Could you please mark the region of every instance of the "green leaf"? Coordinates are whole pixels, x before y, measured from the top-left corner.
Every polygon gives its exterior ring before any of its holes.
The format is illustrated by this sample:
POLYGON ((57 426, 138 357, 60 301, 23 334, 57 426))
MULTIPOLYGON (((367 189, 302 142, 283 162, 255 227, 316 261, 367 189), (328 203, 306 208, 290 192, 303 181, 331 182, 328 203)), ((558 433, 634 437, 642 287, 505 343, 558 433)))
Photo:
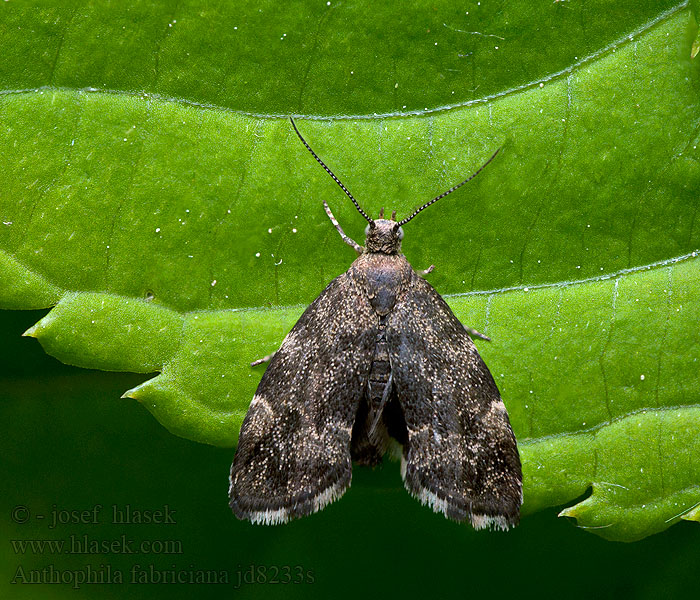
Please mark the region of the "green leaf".
POLYGON ((682 518, 696 519, 700 500, 698 314, 700 228, 696 225, 700 180, 699 62, 691 57, 697 26, 687 3, 543 3, 512 2, 500 7, 445 3, 411 7, 300 3, 285 11, 258 3, 213 9, 195 2, 179 8, 137 2, 121 10, 98 4, 82 9, 27 10, 6 5, 0 13, 0 40, 9 53, 0 68, 0 140, 5 168, 0 175, 0 306, 10 308, 56 307, 28 332, 59 360, 84 367, 161 374, 128 392, 175 434, 216 445, 232 446, 262 371, 247 364, 275 349, 304 307, 354 258, 325 218, 320 200, 327 199, 350 236, 361 241, 362 219, 299 143, 283 114, 295 113, 304 136, 372 215, 384 205, 402 215, 472 173, 500 145, 503 152, 476 181, 415 219, 407 229, 403 250, 416 268, 437 267, 430 279, 463 321, 489 334, 494 342, 478 344, 501 389, 520 443, 525 472, 526 512, 583 499, 561 513, 608 539, 633 540, 660 531, 682 518))

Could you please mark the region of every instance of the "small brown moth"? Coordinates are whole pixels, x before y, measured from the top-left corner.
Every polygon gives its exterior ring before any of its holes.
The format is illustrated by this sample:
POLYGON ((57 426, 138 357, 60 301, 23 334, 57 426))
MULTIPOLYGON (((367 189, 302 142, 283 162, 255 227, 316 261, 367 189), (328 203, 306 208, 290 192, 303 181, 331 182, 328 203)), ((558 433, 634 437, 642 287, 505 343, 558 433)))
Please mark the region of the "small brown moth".
POLYGON ((367 465, 379 464, 393 439, 401 445, 401 472, 406 488, 414 497, 457 522, 468 519, 476 529, 488 527, 506 529, 517 524, 522 497, 521 466, 515 438, 495 382, 469 337, 482 335, 462 325, 439 294, 422 276, 433 268, 417 273, 401 253, 402 227, 423 210, 468 182, 496 157, 497 152, 473 175, 421 206, 402 220, 369 217, 342 183, 311 149, 291 120, 295 131, 311 154, 342 189, 368 223, 364 248, 346 236, 324 200, 325 211, 340 235, 359 255, 347 272, 334 279, 302 315, 271 359, 245 417, 230 475, 230 506, 237 517, 257 523, 276 524, 317 511, 343 494, 350 485, 352 461, 367 465))

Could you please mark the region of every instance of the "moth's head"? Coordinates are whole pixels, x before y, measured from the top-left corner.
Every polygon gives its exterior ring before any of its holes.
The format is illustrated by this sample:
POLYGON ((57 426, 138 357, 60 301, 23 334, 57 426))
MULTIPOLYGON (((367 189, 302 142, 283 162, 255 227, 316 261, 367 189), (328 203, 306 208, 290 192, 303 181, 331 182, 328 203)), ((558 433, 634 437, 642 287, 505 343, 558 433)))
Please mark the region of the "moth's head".
POLYGON ((400 225, 395 219, 395 210, 390 219, 383 219, 383 208, 382 208, 378 219, 370 221, 365 230, 366 239, 365 246, 368 252, 372 253, 395 254, 399 254, 401 247, 401 241, 403 238, 403 230, 400 225))

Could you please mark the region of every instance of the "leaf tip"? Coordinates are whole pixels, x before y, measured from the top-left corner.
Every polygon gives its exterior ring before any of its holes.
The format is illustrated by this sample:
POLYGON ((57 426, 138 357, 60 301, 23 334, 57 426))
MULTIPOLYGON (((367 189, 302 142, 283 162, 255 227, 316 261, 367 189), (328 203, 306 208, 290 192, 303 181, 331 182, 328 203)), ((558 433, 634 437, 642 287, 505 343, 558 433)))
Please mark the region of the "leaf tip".
POLYGON ((696 505, 696 506, 681 516, 681 519, 685 520, 690 521, 700 522, 700 505, 696 505))
POLYGON ((573 507, 569 507, 565 508, 559 512, 557 516, 560 517, 568 517, 573 518, 575 519, 579 517, 577 509, 576 511, 576 506, 571 506, 573 507))
POLYGON ((121 399, 131 399, 139 401, 141 400, 139 390, 142 386, 137 386, 137 387, 129 389, 120 396, 121 399))
POLYGON ((38 338, 38 334, 39 328, 37 323, 32 326, 25 331, 22 335, 24 337, 29 337, 38 338))

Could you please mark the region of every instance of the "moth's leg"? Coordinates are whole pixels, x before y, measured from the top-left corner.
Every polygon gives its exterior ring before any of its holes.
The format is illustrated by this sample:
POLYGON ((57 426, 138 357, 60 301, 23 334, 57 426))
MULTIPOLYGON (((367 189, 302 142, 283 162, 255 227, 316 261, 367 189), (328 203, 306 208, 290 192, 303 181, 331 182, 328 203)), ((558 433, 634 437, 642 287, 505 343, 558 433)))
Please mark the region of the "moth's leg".
POLYGON ((429 265, 431 266, 426 269, 417 271, 418 274, 422 276, 424 276, 430 273, 434 270, 435 266, 433 265, 429 265))
POLYGON ((341 237, 344 242, 352 247, 358 254, 362 254, 363 248, 353 240, 346 235, 336 219, 332 213, 326 201, 324 199, 323 203, 326 213, 334 226, 337 230, 341 237))
POLYGON ((491 339, 487 336, 470 327, 463 325, 464 328, 471 338, 478 338, 482 339, 486 341, 491 341, 491 339))
POLYGON ((275 351, 265 356, 250 363, 250 367, 254 367, 263 363, 266 363, 270 361, 276 353, 278 351, 275 351))

